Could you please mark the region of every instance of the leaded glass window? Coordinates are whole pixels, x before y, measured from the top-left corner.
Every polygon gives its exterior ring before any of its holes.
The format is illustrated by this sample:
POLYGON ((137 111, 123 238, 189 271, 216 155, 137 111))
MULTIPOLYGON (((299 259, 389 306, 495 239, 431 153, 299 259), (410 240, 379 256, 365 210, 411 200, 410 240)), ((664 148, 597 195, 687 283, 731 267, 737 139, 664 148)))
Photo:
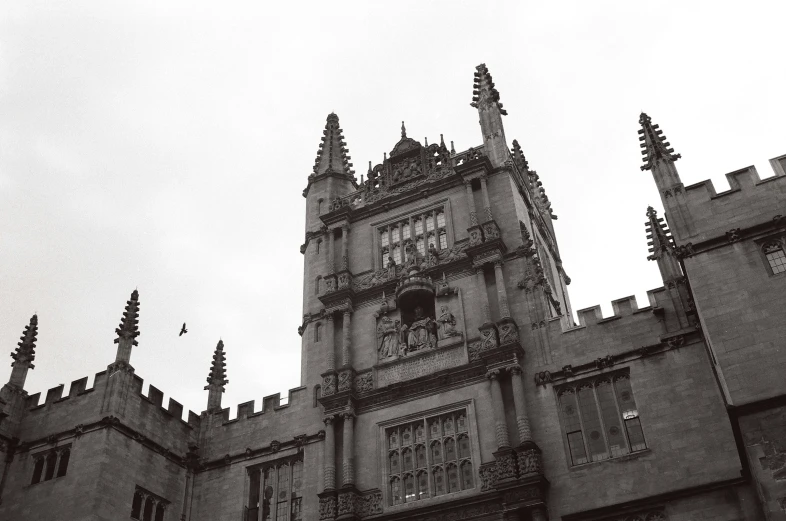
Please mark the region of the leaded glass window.
POLYGON ((246 521, 303 521, 303 490, 304 486, 302 454, 297 456, 249 469, 249 501, 246 511, 246 521))
POLYGON ((610 376, 605 376, 558 388, 559 403, 563 429, 566 439, 572 466, 616 457, 647 449, 629 378, 625 372, 610 376))
POLYGON ((763 251, 771 269, 773 274, 776 274, 786 272, 786 255, 782 246, 779 242, 775 241, 767 243, 763 246, 763 251))
POLYGON ((384 436, 387 441, 389 504, 396 505, 474 488, 475 477, 465 408, 450 413, 426 417, 387 429, 384 436))
POLYGON ((444 206, 426 211, 418 213, 378 228, 381 263, 382 267, 387 267, 391 257, 398 265, 408 261, 406 245, 410 243, 414 244, 420 254, 425 256, 431 244, 439 250, 448 249, 448 239, 444 206))

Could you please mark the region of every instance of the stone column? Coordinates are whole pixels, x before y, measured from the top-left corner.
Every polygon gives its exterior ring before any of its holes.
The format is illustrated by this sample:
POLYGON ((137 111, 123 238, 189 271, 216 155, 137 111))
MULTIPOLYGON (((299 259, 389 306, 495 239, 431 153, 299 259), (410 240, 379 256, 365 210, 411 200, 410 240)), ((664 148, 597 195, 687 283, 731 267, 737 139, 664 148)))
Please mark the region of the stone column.
POLYGON ((465 185, 467 194, 467 201, 468 207, 470 211, 470 225, 474 226, 478 225, 477 214, 475 206, 473 191, 471 185, 471 181, 465 181, 465 185))
POLYGON ((494 262, 496 286, 497 291, 501 318, 510 318, 510 313, 503 271, 502 267, 504 263, 501 259, 494 262))
POLYGON ((343 334, 342 357, 342 366, 351 366, 351 356, 350 352, 351 344, 351 310, 347 309, 343 311, 343 334))
POLYGON ((532 521, 547 521, 548 517, 545 507, 538 507, 534 507, 531 511, 531 517, 532 521))
POLYGON ((348 261, 348 246, 349 230, 350 228, 348 224, 342 224, 342 265, 341 269, 347 271, 349 270, 348 261))
POLYGON ((482 191, 486 221, 490 221, 493 219, 488 191, 487 186, 487 178, 484 174, 480 179, 482 191))
POLYGON ((334 254, 334 234, 332 230, 328 230, 326 233, 326 251, 327 257, 326 270, 328 275, 332 275, 335 271, 334 254))
POLYGON ((510 448, 510 444, 508 435, 502 396, 501 386, 499 380, 501 373, 499 370, 491 370, 486 374, 490 381, 491 393, 495 424, 495 431, 498 450, 510 448))
POLYGON ((343 440, 343 454, 344 458, 343 465, 343 486, 354 485, 354 413, 350 412, 346 412, 342 414, 344 419, 343 440))
POLYGON ((481 266, 476 268, 476 286, 481 307, 483 323, 486 324, 491 322, 490 306, 489 304, 485 278, 483 267, 481 266))
POLYGON ((325 425, 325 441, 324 480, 324 489, 327 491, 335 489, 335 431, 333 423, 336 416, 331 415, 325 417, 323 421, 325 425))
POLYGON ((531 442, 532 440, 530 425, 526 409, 526 405, 522 370, 519 365, 514 365, 509 368, 511 376, 514 403, 516 414, 516 420, 520 443, 531 442))
POLYGON ((329 311, 325 318, 326 323, 325 342, 327 350, 327 357, 326 355, 327 366, 326 370, 331 371, 335 370, 335 363, 334 328, 333 315, 329 311))

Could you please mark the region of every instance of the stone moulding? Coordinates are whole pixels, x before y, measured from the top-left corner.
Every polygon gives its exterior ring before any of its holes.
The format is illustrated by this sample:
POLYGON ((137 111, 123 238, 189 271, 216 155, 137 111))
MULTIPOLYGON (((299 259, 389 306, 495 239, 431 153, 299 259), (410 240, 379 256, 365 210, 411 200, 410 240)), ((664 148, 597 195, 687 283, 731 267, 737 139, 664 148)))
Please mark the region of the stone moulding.
MULTIPOLYGON (((463 343, 436 349, 425 350, 394 361, 381 364, 375 369, 378 389, 394 384, 432 374, 447 369, 466 364, 466 358, 463 347, 463 343)), ((462 337, 455 337, 461 343, 462 337)))

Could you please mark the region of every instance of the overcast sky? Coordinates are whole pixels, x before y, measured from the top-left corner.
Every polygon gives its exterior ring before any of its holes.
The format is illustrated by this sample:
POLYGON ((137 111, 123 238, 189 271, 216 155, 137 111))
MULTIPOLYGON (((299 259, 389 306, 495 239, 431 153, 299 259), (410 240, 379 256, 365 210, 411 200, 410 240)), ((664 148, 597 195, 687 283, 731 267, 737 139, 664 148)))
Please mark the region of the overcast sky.
MULTIPOLYGON (((0 11, 0 352, 12 352, 33 312, 39 315, 37 357, 25 389, 31 394, 80 378, 105 369, 115 356, 114 333, 132 289, 140 289, 140 337, 130 359, 138 375, 197 412, 206 408, 205 382, 213 350, 220 337, 226 344, 229 383, 223 404, 234 408, 241 403, 299 386, 301 308, 305 201, 302 196, 329 111, 337 112, 358 176, 397 142, 402 119, 411 137, 437 143, 441 132, 460 150, 482 143, 476 110, 470 107, 474 66, 486 62, 509 114, 504 120, 508 140, 518 139, 532 168, 538 170, 559 221, 555 223, 574 310, 600 304, 609 316, 611 300, 633 294, 646 306, 645 291, 661 285, 656 264, 646 260, 645 210, 661 204, 650 173, 639 171, 638 116, 643 109, 659 124, 682 159, 677 164, 685 185, 712 177, 719 192, 727 187, 723 174, 754 163, 763 177, 771 175, 768 159, 786 153, 784 4, 779 2, 368 2, 70 2, 3 2, 0 11), (189 334, 176 335, 185 320, 189 334)), ((11 359, 3 355, 0 382, 8 381, 11 359)))

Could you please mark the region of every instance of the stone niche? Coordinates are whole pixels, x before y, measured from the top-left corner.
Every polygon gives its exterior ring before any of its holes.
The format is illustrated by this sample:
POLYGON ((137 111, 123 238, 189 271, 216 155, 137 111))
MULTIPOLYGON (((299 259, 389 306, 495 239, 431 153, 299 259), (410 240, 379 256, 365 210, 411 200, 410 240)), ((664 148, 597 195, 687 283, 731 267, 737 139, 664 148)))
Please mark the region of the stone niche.
POLYGON ((397 285, 394 306, 385 299, 377 315, 377 344, 378 362, 375 367, 377 387, 415 378, 466 363, 466 355, 463 306, 458 292, 443 291, 447 285, 444 281, 437 287, 431 278, 421 272, 416 262, 412 264, 397 285))

